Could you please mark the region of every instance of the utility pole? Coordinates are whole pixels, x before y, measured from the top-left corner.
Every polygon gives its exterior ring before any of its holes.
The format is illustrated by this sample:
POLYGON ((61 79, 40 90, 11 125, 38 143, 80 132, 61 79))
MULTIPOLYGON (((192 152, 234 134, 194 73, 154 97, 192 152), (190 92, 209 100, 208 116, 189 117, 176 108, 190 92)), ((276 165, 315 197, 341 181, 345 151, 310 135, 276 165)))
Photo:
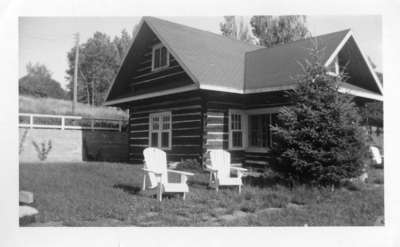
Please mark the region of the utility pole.
POLYGON ((72 113, 75 114, 76 107, 77 101, 77 84, 78 70, 79 52, 79 33, 76 33, 75 36, 75 47, 76 45, 75 58, 74 74, 73 89, 73 98, 72 109, 72 113))

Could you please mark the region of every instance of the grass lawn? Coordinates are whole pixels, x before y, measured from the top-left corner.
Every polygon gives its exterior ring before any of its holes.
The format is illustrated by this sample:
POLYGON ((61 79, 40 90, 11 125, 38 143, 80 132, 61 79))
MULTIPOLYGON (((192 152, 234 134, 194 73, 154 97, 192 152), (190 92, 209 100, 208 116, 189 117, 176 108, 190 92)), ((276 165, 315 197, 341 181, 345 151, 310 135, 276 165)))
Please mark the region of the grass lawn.
POLYGON ((90 163, 20 163, 20 190, 33 191, 35 198, 34 205, 40 212, 36 226, 124 226, 128 225, 143 226, 302 226, 306 225, 311 226, 359 226, 374 225, 378 216, 384 216, 383 169, 371 169, 369 182, 363 186, 338 189, 333 192, 327 189, 314 189, 303 187, 298 187, 291 190, 284 186, 269 183, 268 177, 262 178, 246 177, 242 194, 238 194, 236 189, 221 189, 219 193, 207 188, 207 173, 197 172, 194 177, 189 178, 190 191, 185 202, 178 196, 167 197, 160 203, 149 193, 140 191, 142 176, 141 167, 123 164, 94 162, 90 163))

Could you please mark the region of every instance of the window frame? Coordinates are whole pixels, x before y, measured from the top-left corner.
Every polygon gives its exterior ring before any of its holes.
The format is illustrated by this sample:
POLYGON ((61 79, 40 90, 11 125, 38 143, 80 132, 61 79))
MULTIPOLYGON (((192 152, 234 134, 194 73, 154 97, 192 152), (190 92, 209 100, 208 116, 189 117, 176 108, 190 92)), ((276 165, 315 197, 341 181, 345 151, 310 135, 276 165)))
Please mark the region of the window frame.
POLYGON ((170 63, 170 55, 168 50, 166 46, 165 47, 162 43, 158 43, 152 47, 152 66, 151 64, 152 72, 162 70, 168 67, 169 67, 170 63), (166 49, 166 60, 167 60, 165 65, 155 68, 155 54, 156 50, 160 50, 160 61, 161 59, 161 49, 164 48, 166 49))
MULTIPOLYGON (((245 110, 233 109, 229 109, 228 114, 228 132, 229 134, 228 139, 228 150, 243 150, 246 152, 263 153, 267 153, 272 147, 261 147, 249 146, 250 140, 249 141, 250 136, 249 131, 250 133, 249 127, 250 129, 249 122, 249 116, 254 115, 262 115, 269 114, 270 122, 272 122, 272 115, 278 113, 283 107, 270 107, 266 108, 250 109, 245 110), (242 147, 233 147, 233 137, 231 127, 231 114, 241 114, 242 134, 242 147)), ((273 143, 272 138, 272 134, 270 131, 269 136, 271 145, 273 143)))
MULTIPOLYGON (((270 116, 270 123, 274 124, 272 115, 274 114, 278 114, 282 109, 282 107, 268 107, 270 108, 266 108, 254 109, 246 110, 246 114, 248 114, 248 116, 255 115, 260 115, 269 114, 270 116)), ((248 146, 246 150, 246 152, 262 153, 266 153, 270 151, 268 150, 271 150, 271 146, 265 147, 266 148, 262 147, 248 146)), ((272 132, 270 130, 269 136, 271 145, 273 144, 272 132)), ((249 140, 250 136, 250 134, 248 137, 249 140)))
MULTIPOLYGON (((256 146, 251 145, 251 141, 250 140, 252 131, 250 129, 251 127, 249 122, 249 128, 248 133, 249 131, 248 140, 249 138, 248 142, 249 144, 247 148, 247 151, 256 152, 266 152, 270 150, 272 145, 272 136, 271 127, 269 126, 267 128, 267 136, 268 140, 265 141, 267 141, 267 145, 266 147, 256 146)), ((272 115, 277 113, 273 112, 264 112, 266 113, 249 114, 248 117, 250 123, 250 117, 253 116, 262 116, 266 115, 267 116, 269 125, 271 125, 272 123, 272 115)))
POLYGON ((228 129, 229 135, 228 140, 229 146, 229 150, 245 150, 247 147, 247 142, 248 138, 247 131, 247 126, 248 122, 247 115, 244 111, 236 109, 229 109, 228 120, 228 129), (242 145, 241 147, 233 146, 233 132, 241 132, 242 134, 242 145), (240 123, 241 127, 240 131, 232 129, 232 115, 239 115, 241 116, 240 123))
POLYGON ((153 146, 155 147, 164 150, 171 150, 172 148, 172 115, 170 111, 167 111, 163 112, 149 113, 149 123, 148 138, 149 136, 148 145, 149 147, 153 147, 152 144, 152 135, 153 133, 157 133, 157 146, 153 146), (162 147, 162 133, 168 133, 168 147, 162 147), (169 129, 167 130, 163 130, 163 125, 164 123, 162 118, 166 116, 170 117, 169 118, 169 129), (159 129, 155 130, 153 128, 153 121, 152 121, 154 117, 159 117, 159 129))

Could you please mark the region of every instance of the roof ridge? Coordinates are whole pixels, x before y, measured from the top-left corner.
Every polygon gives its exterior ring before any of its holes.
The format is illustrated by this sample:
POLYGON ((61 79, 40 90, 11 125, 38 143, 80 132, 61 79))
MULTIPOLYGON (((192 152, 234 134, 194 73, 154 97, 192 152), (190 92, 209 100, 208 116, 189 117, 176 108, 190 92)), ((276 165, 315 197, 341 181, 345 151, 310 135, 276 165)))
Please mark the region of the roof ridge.
MULTIPOLYGON (((340 30, 333 32, 331 32, 314 36, 309 37, 296 40, 288 42, 289 43, 283 43, 275 45, 271 47, 263 47, 262 50, 267 49, 272 49, 280 47, 289 45, 303 41, 305 41, 321 37, 328 35, 336 34, 339 33, 344 32, 349 33, 347 32, 351 31, 351 28, 347 28, 347 29, 340 30)), ((255 50, 246 52, 246 54, 249 53, 261 50, 259 49, 260 50, 255 50)))
POLYGON ((263 46, 257 45, 249 43, 239 40, 235 39, 219 34, 206 30, 178 23, 163 19, 152 16, 145 16, 142 18, 147 19, 155 19, 159 21, 166 22, 171 24, 180 26, 186 28, 193 29, 193 30, 202 32, 210 34, 233 42, 238 43, 245 45, 255 47, 253 48, 258 48, 262 49, 265 47, 263 46))

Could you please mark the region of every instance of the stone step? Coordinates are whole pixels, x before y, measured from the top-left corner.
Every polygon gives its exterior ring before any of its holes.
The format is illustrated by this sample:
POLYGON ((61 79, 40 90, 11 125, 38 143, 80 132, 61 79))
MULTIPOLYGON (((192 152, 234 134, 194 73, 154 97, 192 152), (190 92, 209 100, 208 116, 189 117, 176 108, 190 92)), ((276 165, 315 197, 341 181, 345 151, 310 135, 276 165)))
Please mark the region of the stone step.
POLYGON ((30 204, 34 202, 34 197, 32 192, 26 191, 20 191, 19 194, 19 202, 25 204, 30 204))
POLYGON ((36 216, 38 215, 39 211, 33 207, 27 206, 23 205, 25 206, 19 206, 19 222, 20 226, 23 226, 36 222, 36 216))

